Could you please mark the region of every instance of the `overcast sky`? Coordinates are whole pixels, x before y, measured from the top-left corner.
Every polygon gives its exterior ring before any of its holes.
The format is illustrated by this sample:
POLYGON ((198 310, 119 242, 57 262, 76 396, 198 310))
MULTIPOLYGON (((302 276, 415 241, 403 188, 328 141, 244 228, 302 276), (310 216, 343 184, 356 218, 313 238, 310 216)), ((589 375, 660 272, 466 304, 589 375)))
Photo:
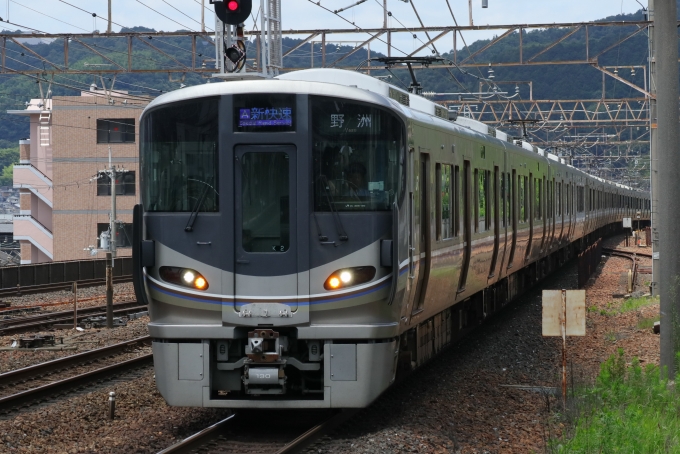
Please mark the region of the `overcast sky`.
MULTIPOLYGON (((590 21, 622 13, 632 13, 642 8, 636 0, 488 0, 489 9, 481 9, 481 0, 472 0, 474 25, 557 23, 590 21)), ((81 11, 59 0, 50 0, 46 3, 29 0, 0 0, 0 16, 5 20, 49 33, 89 32, 95 29, 106 30, 106 21, 85 12, 95 13, 106 19, 108 0, 64 0, 86 11, 81 11)), ((113 21, 126 27, 143 26, 166 31, 181 29, 199 30, 201 17, 201 1, 209 8, 208 0, 113 0, 113 21)), ((283 20, 283 29, 351 28, 350 24, 308 0, 282 0, 283 20)), ((367 0, 361 4, 340 14, 348 20, 363 28, 383 27, 383 0, 367 0)), ((412 0, 426 26, 452 25, 453 21, 445 0, 412 0)), ((414 27, 419 25, 411 5, 403 0, 387 0, 388 10, 393 13, 388 25, 394 27, 414 27)), ((468 0, 448 0, 460 25, 469 25, 468 0)), ((406 52, 410 52, 421 45, 420 39, 425 40, 424 36, 414 39, 406 34, 394 40, 394 46, 406 52)), ((321 6, 334 10, 354 4, 358 0, 321 0, 321 6)), ((465 35, 467 43, 503 32, 471 32, 465 35)), ((214 28, 214 17, 211 9, 205 9, 206 23, 210 28, 214 28)), ((332 39, 347 39, 363 41, 366 35, 337 36, 332 39)), ((452 42, 442 42, 438 45, 440 52, 449 51, 452 47, 452 42)), ((259 7, 259 0, 253 0, 253 11, 255 16, 259 7)), ((3 28, 18 29, 14 25, 2 24, 3 28)), ((121 26, 113 25, 114 31, 118 31, 121 26)), ((252 18, 246 25, 252 29, 252 18)), ((647 0, 639 0, 643 5, 647 6, 647 0)), ((380 44, 375 44, 376 50, 380 50, 380 44)))

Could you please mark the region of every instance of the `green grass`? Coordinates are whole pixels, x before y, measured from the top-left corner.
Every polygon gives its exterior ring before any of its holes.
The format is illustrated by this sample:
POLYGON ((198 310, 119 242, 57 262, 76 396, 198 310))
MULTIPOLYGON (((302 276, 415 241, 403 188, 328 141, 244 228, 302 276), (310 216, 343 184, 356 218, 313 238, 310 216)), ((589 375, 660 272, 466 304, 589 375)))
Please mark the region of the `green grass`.
POLYGON ((656 322, 660 321, 660 315, 656 315, 658 316, 646 318, 642 318, 638 321, 637 325, 638 329, 652 329, 655 323, 656 322))
POLYGON ((620 313, 630 312, 641 308, 659 303, 659 297, 639 297, 635 298, 625 299, 619 310, 620 313))
POLYGON ((597 312, 603 316, 613 316, 637 310, 641 308, 653 305, 659 303, 659 297, 638 297, 625 299, 622 303, 612 302, 607 303, 606 308, 598 310, 595 306, 592 306, 587 310, 597 312))
POLYGON ((603 364, 595 385, 577 392, 576 414, 571 435, 559 440, 553 440, 550 445, 551 451, 561 453, 628 453, 633 454, 680 453, 680 396, 667 380, 662 378, 658 367, 652 365, 642 368, 635 359, 631 367, 627 367, 623 350, 619 349, 618 353, 612 356, 603 364))

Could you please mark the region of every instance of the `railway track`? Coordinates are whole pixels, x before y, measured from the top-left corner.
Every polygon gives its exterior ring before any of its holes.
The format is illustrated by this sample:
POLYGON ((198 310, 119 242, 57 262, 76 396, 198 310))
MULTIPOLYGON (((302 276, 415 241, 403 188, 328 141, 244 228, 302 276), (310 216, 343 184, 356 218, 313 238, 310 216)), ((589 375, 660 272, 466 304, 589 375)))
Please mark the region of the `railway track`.
MULTIPOLYGON (((46 284, 27 286, 22 286, 18 285, 14 287, 0 289, 0 297, 15 296, 19 296, 29 294, 42 293, 61 290, 71 290, 74 281, 69 282, 46 284)), ((85 280, 75 281, 79 288, 89 287, 101 285, 105 285, 105 279, 91 279, 85 280)), ((131 275, 126 276, 118 276, 113 278, 113 283, 116 284, 130 282, 133 280, 131 275)))
POLYGON ((618 249, 608 248, 603 248, 602 251, 610 255, 620 256, 625 258, 640 257, 652 259, 652 254, 637 252, 627 251, 618 249))
MULTIPOLYGON (((4 320, 0 320, 0 336, 9 334, 29 331, 49 327, 54 324, 73 323, 73 310, 57 311, 31 316, 20 317, 4 320)), ((148 310, 146 305, 140 305, 137 301, 132 302, 118 303, 113 305, 115 317, 148 310)), ((86 308, 78 309, 78 321, 89 317, 106 315, 106 306, 102 305, 86 308)))
POLYGON ((602 248, 603 253, 611 256, 625 258, 631 260, 631 267, 633 290, 637 281, 638 274, 651 274, 652 270, 651 266, 641 266, 638 262, 639 258, 644 258, 651 259, 653 258, 652 254, 642 253, 635 251, 627 251, 618 249, 606 248, 602 248))
POLYGON ((215 424, 158 453, 159 454, 193 454, 197 452, 204 454, 244 454, 248 453, 269 454, 291 454, 300 452, 325 433, 335 428, 355 415, 359 410, 327 411, 314 411, 250 412, 238 412, 215 424), (262 424, 267 420, 274 424, 262 424))
POLYGON ((151 340, 149 335, 132 340, 66 357, 5 373, 0 375, 0 414, 10 413, 19 408, 49 400, 85 386, 98 382, 111 379, 133 370, 152 364, 152 354, 145 354, 134 358, 108 365, 58 380, 51 380, 50 376, 67 372, 83 367, 91 369, 91 365, 96 362, 127 353, 132 349, 150 344, 151 340))

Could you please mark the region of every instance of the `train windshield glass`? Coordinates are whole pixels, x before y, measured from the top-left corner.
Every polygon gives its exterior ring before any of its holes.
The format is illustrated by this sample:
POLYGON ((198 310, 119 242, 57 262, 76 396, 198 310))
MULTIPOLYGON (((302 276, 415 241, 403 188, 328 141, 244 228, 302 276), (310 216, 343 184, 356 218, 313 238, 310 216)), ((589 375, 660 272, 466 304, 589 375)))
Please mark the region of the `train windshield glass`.
POLYGON ((144 119, 142 125, 141 156, 144 184, 143 203, 146 211, 159 212, 218 212, 218 167, 217 163, 218 137, 218 98, 209 98, 196 101, 178 103, 152 111, 144 119))
POLYGON ((336 98, 312 97, 311 108, 314 166, 314 193, 315 211, 387 211, 398 196, 402 185, 403 142, 404 132, 402 120, 387 111, 367 104, 351 102, 336 98))

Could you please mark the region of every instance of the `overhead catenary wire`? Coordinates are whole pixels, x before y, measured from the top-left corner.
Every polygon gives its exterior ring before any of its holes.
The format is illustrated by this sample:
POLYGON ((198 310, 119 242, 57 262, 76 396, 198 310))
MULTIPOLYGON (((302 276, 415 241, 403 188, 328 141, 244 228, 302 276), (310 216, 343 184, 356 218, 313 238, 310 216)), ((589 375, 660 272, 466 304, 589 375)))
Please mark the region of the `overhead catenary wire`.
POLYGON ((186 30, 195 31, 189 27, 178 22, 174 20, 160 12, 155 9, 144 3, 140 0, 135 0, 139 3, 144 6, 160 15, 169 20, 185 28, 186 30))
MULTIPOLYGON (((200 24, 202 23, 201 22, 194 19, 183 12, 171 4, 167 1, 165 0, 161 0, 165 3, 172 8, 177 11, 181 14, 193 21, 199 24, 200 24)), ((207 28, 211 31, 215 31, 213 29, 207 28)), ((201 24, 203 25, 205 26, 205 24, 201 24)))
POLYGON ((62 23, 78 29, 82 30, 86 32, 89 32, 89 30, 83 28, 69 23, 49 15, 43 12, 36 10, 25 5, 14 0, 7 0, 22 7, 30 10, 36 13, 47 17, 62 23))
MULTIPOLYGON (((320 4, 320 2, 315 2, 312 0, 306 0, 310 3, 317 6, 334 15, 351 25, 355 27, 358 31, 363 31, 364 29, 348 19, 333 11, 320 4)), ((408 55, 408 53, 400 49, 393 45, 390 46, 398 52, 405 54, 403 55, 408 55)), ((378 37, 377 40, 387 45, 390 45, 385 41, 378 37)), ((370 35, 367 31, 366 33, 370 35)))

